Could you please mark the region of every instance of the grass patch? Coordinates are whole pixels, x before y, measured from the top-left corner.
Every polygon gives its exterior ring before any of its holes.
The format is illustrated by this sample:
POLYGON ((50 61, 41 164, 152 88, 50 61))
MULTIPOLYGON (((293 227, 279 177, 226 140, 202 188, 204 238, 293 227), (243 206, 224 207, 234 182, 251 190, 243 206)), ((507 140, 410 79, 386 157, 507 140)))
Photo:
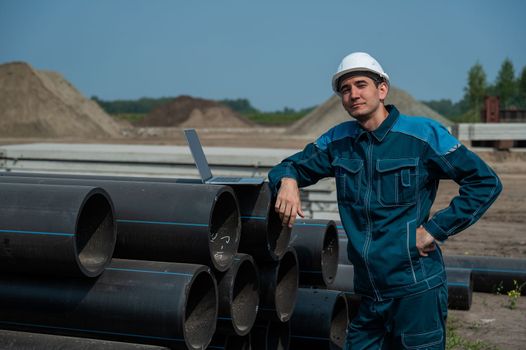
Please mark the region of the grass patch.
POLYGON ((246 118, 254 122, 262 125, 273 126, 284 126, 289 125, 300 119, 308 113, 302 111, 300 112, 292 112, 288 113, 282 112, 263 112, 249 113, 245 115, 246 118))
POLYGON ((499 349, 495 346, 479 340, 475 341, 468 340, 460 336, 457 332, 459 325, 459 321, 456 319, 449 316, 446 326, 446 350, 497 350, 499 349))

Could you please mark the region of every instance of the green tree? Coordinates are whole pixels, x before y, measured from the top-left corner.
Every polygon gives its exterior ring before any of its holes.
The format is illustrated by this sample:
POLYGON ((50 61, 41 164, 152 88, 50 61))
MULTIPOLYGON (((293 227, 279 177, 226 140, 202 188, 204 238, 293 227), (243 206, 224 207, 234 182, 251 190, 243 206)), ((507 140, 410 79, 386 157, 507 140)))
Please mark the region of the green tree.
POLYGON ((521 74, 518 80, 518 95, 519 105, 518 107, 522 108, 526 108, 526 65, 522 70, 521 74))
POLYGON ((481 64, 477 62, 468 72, 468 84, 465 89, 466 95, 466 99, 469 103, 470 109, 474 111, 479 111, 482 105, 485 96, 487 92, 486 74, 481 64))
POLYGON ((495 87, 498 97, 499 95, 501 108, 506 108, 510 106, 515 97, 517 92, 516 87, 515 74, 513 65, 510 59, 506 58, 502 64, 497 76, 495 87))

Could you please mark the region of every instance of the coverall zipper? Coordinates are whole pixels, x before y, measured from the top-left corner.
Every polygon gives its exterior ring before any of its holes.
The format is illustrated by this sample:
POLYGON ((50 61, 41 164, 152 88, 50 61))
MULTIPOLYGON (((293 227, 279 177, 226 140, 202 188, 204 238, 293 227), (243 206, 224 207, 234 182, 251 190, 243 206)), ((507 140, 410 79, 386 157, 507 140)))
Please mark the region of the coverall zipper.
POLYGON ((373 277, 369 268, 368 263, 368 252, 370 243, 372 239, 372 228, 370 216, 370 199, 372 191, 372 180, 373 175, 372 166, 372 153, 373 147, 371 137, 369 133, 367 133, 367 137, 369 145, 368 152, 368 171, 369 175, 368 180, 368 185, 365 200, 365 209, 367 221, 367 235, 366 240, 363 251, 364 262, 366 267, 371 284, 377 300, 381 301, 382 299, 378 293, 377 289, 374 283, 373 277))

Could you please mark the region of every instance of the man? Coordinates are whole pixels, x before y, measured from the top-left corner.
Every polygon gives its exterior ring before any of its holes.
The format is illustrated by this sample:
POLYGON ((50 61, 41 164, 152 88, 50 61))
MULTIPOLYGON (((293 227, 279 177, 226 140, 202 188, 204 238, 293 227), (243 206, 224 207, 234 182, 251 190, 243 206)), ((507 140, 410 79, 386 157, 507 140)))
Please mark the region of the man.
POLYGON ((349 325, 346 347, 355 349, 445 349, 445 321, 447 314, 447 291, 445 270, 440 249, 436 244, 461 231, 477 221, 501 192, 502 186, 496 174, 476 155, 463 146, 438 123, 430 119, 404 116, 392 105, 385 106, 384 102, 389 90, 389 77, 375 59, 366 53, 356 52, 344 57, 332 81, 333 90, 341 97, 343 107, 355 120, 342 123, 332 128, 300 152, 284 160, 270 171, 269 178, 272 189, 277 196, 275 208, 285 225, 292 226, 297 215, 303 217, 298 188, 314 184, 321 178, 335 176, 338 204, 342 223, 348 236, 348 255, 355 268, 354 288, 356 293, 363 296, 357 317, 349 325), (435 198, 439 180, 443 178, 452 179, 460 185, 459 195, 452 199, 450 205, 429 218, 430 209, 435 198))

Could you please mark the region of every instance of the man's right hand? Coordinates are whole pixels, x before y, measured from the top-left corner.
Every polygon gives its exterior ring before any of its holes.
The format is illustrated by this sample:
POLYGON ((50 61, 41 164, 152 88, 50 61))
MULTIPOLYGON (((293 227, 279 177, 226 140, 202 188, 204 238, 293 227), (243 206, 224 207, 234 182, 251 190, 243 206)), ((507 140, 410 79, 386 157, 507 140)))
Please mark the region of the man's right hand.
POLYGON ((292 228, 297 216, 298 215, 304 219, 304 214, 301 207, 300 195, 298 185, 296 180, 291 178, 282 178, 280 187, 275 205, 275 210, 279 215, 283 225, 292 228))

